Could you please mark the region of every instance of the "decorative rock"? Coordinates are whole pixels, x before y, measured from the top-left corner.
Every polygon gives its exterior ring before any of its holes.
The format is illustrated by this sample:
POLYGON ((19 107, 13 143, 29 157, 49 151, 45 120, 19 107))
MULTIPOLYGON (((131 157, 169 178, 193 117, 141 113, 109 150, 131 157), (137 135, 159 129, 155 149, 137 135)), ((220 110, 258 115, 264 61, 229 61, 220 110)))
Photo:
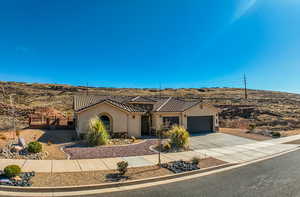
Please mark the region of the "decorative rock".
POLYGON ((25 159, 40 160, 44 159, 48 157, 48 152, 33 153, 29 153, 27 149, 28 148, 22 148, 21 146, 15 145, 16 144, 12 141, 8 143, 4 148, 0 149, 0 157, 3 157, 7 159, 25 159))
POLYGON ((129 179, 129 177, 127 176, 121 175, 118 173, 114 173, 110 174, 107 174, 106 177, 106 181, 115 182, 121 181, 125 181, 129 179))
POLYGON ((11 150, 11 152, 20 152, 23 148, 23 147, 16 145, 17 146, 13 146, 11 150))
POLYGON ((200 168, 196 165, 198 164, 194 164, 190 162, 182 161, 183 160, 179 161, 176 161, 167 163, 162 165, 162 167, 166 168, 175 173, 179 173, 195 170, 199 169, 200 168))
POLYGON ((24 148, 26 147, 25 139, 23 138, 18 138, 18 144, 24 148))
POLYGON ((19 176, 16 176, 12 178, 12 180, 17 181, 21 181, 23 179, 19 176))
POLYGON ((9 179, 5 178, 0 178, 0 185, 10 185, 12 183, 9 179))

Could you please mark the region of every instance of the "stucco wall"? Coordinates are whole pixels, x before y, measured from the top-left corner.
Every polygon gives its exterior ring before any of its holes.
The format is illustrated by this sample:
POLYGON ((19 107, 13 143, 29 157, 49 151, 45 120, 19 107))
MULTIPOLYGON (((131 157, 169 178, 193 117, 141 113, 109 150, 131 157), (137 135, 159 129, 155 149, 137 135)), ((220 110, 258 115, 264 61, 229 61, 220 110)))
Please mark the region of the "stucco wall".
POLYGON ((180 125, 184 127, 185 128, 187 128, 187 117, 190 116, 214 116, 213 120, 214 124, 214 128, 219 126, 218 123, 218 112, 214 108, 207 106, 203 106, 200 104, 191 108, 184 112, 173 113, 167 112, 156 112, 153 114, 153 118, 152 125, 154 129, 160 129, 160 128, 163 123, 163 117, 172 116, 178 116, 180 125))
POLYGON ((180 112, 176 113, 162 112, 157 112, 159 113, 154 113, 152 117, 153 117, 152 122, 152 127, 157 130, 160 129, 163 124, 163 117, 166 117, 179 116, 179 122, 181 126, 182 124, 182 117, 180 112))
POLYGON ((112 129, 113 132, 127 132, 131 136, 139 137, 140 135, 140 115, 138 114, 134 114, 134 118, 133 115, 124 111, 119 110, 118 108, 114 107, 109 104, 105 103, 101 103, 99 104, 91 107, 77 114, 77 130, 78 134, 81 133, 86 133, 88 130, 89 120, 94 117, 97 116, 102 113, 106 113, 110 115, 111 116, 113 120, 112 129))
POLYGON ((141 116, 140 114, 136 114, 134 115, 130 115, 128 121, 128 135, 131 136, 140 137, 141 135, 141 116))
POLYGON ((200 104, 191 108, 183 113, 183 116, 187 116, 183 119, 183 125, 186 129, 187 127, 187 117, 190 116, 213 116, 213 123, 214 131, 217 126, 218 128, 218 111, 215 109, 211 107, 200 104))

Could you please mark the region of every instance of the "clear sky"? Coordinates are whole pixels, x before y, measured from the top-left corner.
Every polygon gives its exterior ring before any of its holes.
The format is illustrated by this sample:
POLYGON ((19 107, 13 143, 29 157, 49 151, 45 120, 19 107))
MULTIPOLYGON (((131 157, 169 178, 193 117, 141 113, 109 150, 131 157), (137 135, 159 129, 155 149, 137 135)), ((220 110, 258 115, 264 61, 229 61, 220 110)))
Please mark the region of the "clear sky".
POLYGON ((80 85, 119 87, 160 87, 171 87, 175 88, 186 87, 198 88, 203 87, 241 87, 243 74, 247 74, 249 87, 255 89, 266 89, 300 93, 300 0, 294 0, 173 0, 111 0, 107 1, 95 0, 10 0, 0 2, 0 80, 54 83, 62 83, 80 85))

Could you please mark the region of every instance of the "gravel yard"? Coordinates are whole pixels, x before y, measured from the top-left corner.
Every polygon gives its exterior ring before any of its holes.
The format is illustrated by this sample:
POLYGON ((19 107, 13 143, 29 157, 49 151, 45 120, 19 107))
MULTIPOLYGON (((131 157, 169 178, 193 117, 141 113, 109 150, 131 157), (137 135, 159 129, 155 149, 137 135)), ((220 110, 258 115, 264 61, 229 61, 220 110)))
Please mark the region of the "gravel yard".
POLYGON ((134 156, 149 155, 154 154, 156 153, 150 150, 150 146, 151 146, 158 143, 156 139, 148 139, 136 144, 135 144, 119 146, 107 146, 89 147, 82 143, 83 144, 78 144, 67 146, 64 149, 65 152, 70 155, 70 159, 85 159, 102 158, 119 157, 134 156))
MULTIPOLYGON (((36 173, 36 176, 31 179, 33 183, 32 187, 56 187, 65 186, 86 185, 93 184, 110 183, 104 179, 106 175, 112 173, 118 173, 114 170, 107 170, 105 171, 100 171, 80 172, 58 173, 36 173)), ((173 174, 172 172, 164 168, 160 168, 157 166, 146 166, 148 167, 129 168, 125 176, 129 176, 129 180, 143 179, 152 177, 168 175, 173 174)))
MULTIPOLYGON (((107 170, 103 171, 98 171, 80 172, 58 173, 37 173, 31 180, 33 183, 32 187, 51 187, 72 186, 85 185, 94 184, 109 183, 105 178, 106 175, 112 173, 117 173, 117 170, 107 170)), ((160 168, 157 166, 147 166, 145 167, 129 168, 125 175, 129 177, 129 181, 132 180, 142 179, 161 176, 170 175, 174 174, 174 173, 164 168, 160 168)), ((201 159, 199 165, 200 169, 211 167, 227 163, 222 161, 212 158, 201 159)))
MULTIPOLYGON (((24 139, 26 144, 33 141, 38 141, 42 144, 43 148, 43 150, 48 152, 49 154, 47 158, 45 159, 51 160, 49 159, 58 160, 67 159, 67 155, 59 149, 64 145, 73 141, 76 135, 74 130, 51 130, 31 129, 27 129, 25 130, 20 130, 20 137, 24 139)), ((14 132, 1 132, 2 136, 6 136, 6 139, 0 139, 0 148, 5 146, 9 140, 13 137, 17 137, 12 133, 14 132)))

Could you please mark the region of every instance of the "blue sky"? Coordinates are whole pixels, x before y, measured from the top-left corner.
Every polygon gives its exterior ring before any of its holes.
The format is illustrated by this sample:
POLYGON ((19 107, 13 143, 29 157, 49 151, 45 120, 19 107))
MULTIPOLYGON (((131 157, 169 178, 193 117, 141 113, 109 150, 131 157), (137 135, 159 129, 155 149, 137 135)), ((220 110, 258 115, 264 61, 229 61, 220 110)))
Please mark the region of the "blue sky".
POLYGON ((0 2, 0 80, 54 83, 63 83, 67 84, 116 87, 151 87, 158 88, 160 83, 164 87, 180 88, 185 87, 242 87, 242 75, 246 72, 250 88, 274 90, 300 93, 300 0, 236 0, 232 1, 196 0, 115 0, 107 1, 91 0, 87 1, 71 0, 55 0, 47 1, 33 0, 19 1, 11 0, 0 2))

